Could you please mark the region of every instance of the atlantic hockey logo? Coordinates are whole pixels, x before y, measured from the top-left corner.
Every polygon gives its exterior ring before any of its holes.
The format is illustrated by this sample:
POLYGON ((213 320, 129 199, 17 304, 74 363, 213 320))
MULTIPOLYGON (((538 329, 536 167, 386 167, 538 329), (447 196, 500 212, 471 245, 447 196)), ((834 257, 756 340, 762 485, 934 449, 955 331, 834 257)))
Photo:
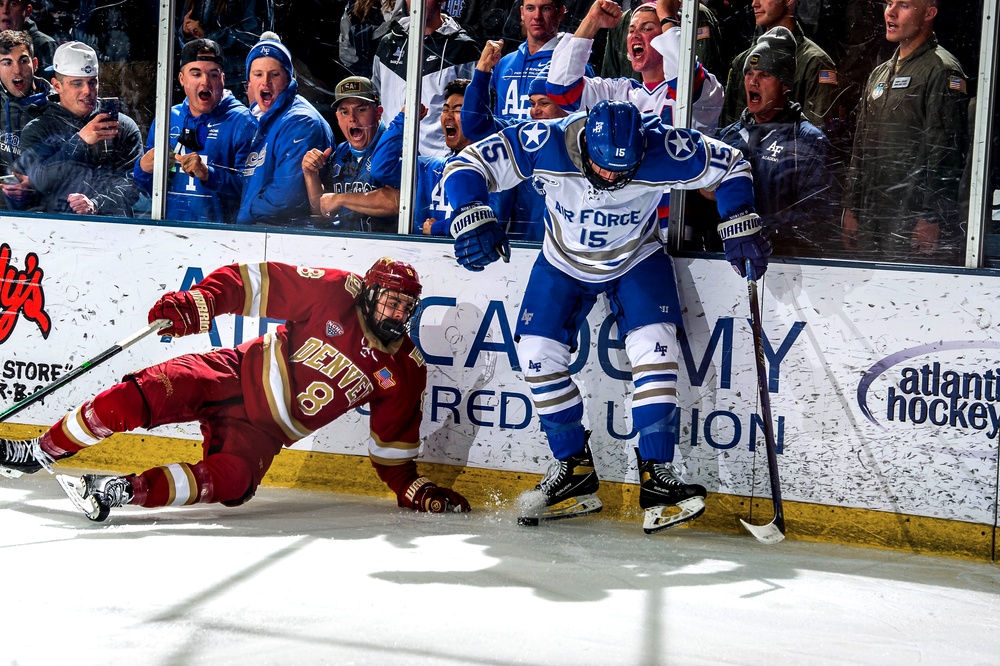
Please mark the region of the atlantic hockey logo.
POLYGON ((19 314, 36 324, 46 340, 51 330, 51 319, 45 311, 45 298, 42 283, 43 272, 39 265, 38 256, 34 253, 28 253, 25 258, 25 271, 20 271, 10 265, 12 252, 10 246, 4 242, 0 247, 0 345, 9 338, 19 318, 19 314))
POLYGON ((672 129, 666 132, 664 140, 666 149, 669 155, 676 160, 681 161, 689 159, 695 153, 695 147, 693 142, 688 134, 672 129))
POLYGON ((326 324, 326 335, 329 337, 336 337, 344 334, 344 330, 343 326, 339 323, 334 321, 328 321, 326 324))
POLYGON ((546 124, 538 122, 524 124, 519 131, 519 138, 522 148, 527 152, 535 152, 541 148, 547 141, 550 135, 549 129, 546 124))
POLYGON ((244 177, 252 176, 256 168, 265 162, 267 146, 265 145, 259 152, 257 151, 251 152, 248 157, 243 172, 244 177))
POLYGON ((884 421, 979 431, 992 441, 1000 432, 1000 367, 995 367, 994 352, 986 351, 1000 349, 1000 342, 988 340, 975 341, 941 341, 900 350, 878 361, 865 372, 857 387, 857 402, 864 416, 879 428, 888 429, 870 405, 870 401, 884 400, 885 407, 881 417, 884 421), (949 368, 940 361, 913 363, 912 359, 932 354, 943 355, 959 351, 956 363, 980 365, 990 363, 985 371, 949 368), (884 376, 890 381, 888 386, 875 387, 875 382, 884 376), (895 376, 889 376, 890 369, 904 363, 895 376))
POLYGON ((374 378, 378 381, 379 385, 382 389, 387 389, 396 385, 396 383, 391 372, 386 366, 374 373, 374 378))

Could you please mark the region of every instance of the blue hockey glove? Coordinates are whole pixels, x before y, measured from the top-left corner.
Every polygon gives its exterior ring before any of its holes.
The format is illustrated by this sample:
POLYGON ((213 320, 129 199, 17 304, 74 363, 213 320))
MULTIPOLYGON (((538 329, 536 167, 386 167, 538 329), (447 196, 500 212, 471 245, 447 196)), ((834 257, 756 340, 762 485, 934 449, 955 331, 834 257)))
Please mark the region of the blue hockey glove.
POLYGON ((498 222, 492 209, 479 203, 474 203, 459 208, 453 215, 450 226, 451 235, 456 239, 454 249, 456 258, 459 264, 472 271, 482 271, 487 265, 502 258, 505 262, 509 261, 510 249, 508 236, 498 222))
POLYGON ((772 251, 772 246, 761 224, 760 218, 755 212, 732 215, 718 225, 718 231, 723 243, 726 257, 736 271, 743 277, 747 277, 745 265, 749 261, 753 272, 751 279, 757 280, 767 271, 768 259, 772 251))

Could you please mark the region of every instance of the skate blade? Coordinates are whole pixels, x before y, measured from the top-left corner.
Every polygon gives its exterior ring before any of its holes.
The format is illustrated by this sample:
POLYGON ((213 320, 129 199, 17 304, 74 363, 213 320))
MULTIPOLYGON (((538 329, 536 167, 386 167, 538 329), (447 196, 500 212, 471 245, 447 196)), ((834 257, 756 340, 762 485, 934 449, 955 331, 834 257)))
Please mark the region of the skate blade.
POLYGON ((773 522, 759 526, 751 524, 741 519, 740 521, 747 530, 759 541, 766 544, 775 544, 784 540, 785 536, 778 525, 773 522))
POLYGON ((603 504, 595 494, 570 498, 552 506, 543 508, 537 516, 523 516, 518 518, 518 525, 527 526, 538 526, 541 522, 545 522, 569 518, 580 517, 597 513, 602 510, 603 504))
POLYGON ((108 512, 103 510, 92 497, 83 497, 84 485, 82 479, 67 475, 57 475, 57 480, 64 491, 73 504, 91 520, 96 521, 102 521, 106 519, 108 512))
POLYGON ((704 497, 692 497, 681 501, 676 505, 652 507, 645 510, 643 529, 646 534, 652 534, 670 528, 699 517, 705 510, 704 497), (664 516, 664 511, 672 512, 664 516))

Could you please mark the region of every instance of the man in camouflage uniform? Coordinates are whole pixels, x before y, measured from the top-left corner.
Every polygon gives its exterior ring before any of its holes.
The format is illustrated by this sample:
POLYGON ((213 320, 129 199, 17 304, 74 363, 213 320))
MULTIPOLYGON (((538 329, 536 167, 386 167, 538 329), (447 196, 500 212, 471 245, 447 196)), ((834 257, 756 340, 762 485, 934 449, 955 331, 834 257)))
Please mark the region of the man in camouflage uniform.
POLYGON ((889 61, 880 64, 869 77, 862 102, 846 190, 843 230, 844 249, 860 258, 921 263, 958 263, 963 252, 964 236, 958 213, 958 195, 967 142, 967 106, 966 77, 958 61, 938 44, 932 25, 938 10, 938 0, 888 0, 885 11, 886 38, 899 46, 889 61))
MULTIPOLYGON (((791 101, 799 104, 808 120, 829 135, 837 133, 844 112, 839 103, 840 88, 837 70, 831 57, 815 42, 807 38, 796 18, 797 0, 754 0, 754 8, 761 7, 755 18, 759 36, 779 25, 791 30, 797 44, 795 81, 791 93, 791 101)), ((742 111, 747 105, 743 79, 744 63, 755 43, 746 50, 740 53, 733 60, 726 85, 723 109, 719 123, 719 127, 725 127, 739 120, 742 111)))

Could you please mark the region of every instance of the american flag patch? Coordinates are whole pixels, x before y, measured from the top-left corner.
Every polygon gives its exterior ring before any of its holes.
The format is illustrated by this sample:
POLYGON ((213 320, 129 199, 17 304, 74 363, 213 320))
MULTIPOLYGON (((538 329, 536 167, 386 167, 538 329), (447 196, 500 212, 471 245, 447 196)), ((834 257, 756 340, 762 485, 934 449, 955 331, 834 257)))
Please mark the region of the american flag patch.
POLYGON ((838 76, 836 71, 832 70, 820 70, 818 77, 818 82, 822 84, 838 85, 838 76))
POLYGON ((381 388, 386 389, 390 388, 396 385, 391 372, 388 368, 384 367, 376 372, 374 376, 377 380, 381 388))
POLYGON ((956 90, 962 92, 966 92, 966 82, 962 77, 953 76, 949 78, 949 84, 948 86, 950 90, 956 90))
POLYGON ((709 26, 698 27, 696 38, 698 40, 705 39, 709 39, 711 36, 711 30, 709 26))
POLYGON ((326 335, 329 337, 334 337, 339 336, 344 334, 344 329, 340 323, 333 321, 328 321, 326 324, 326 335))

